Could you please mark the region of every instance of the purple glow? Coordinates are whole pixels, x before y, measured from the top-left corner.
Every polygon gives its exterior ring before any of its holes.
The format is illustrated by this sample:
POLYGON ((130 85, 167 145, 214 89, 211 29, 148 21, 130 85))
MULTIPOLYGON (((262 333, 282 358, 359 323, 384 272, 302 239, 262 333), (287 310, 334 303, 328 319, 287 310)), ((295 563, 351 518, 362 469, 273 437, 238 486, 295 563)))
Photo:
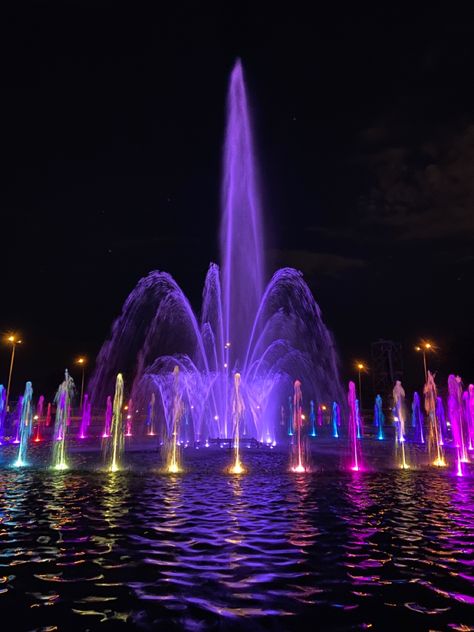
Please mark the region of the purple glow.
POLYGON ((215 264, 210 265, 205 281, 200 321, 195 315, 186 297, 170 275, 156 271, 141 280, 125 302, 121 316, 114 323, 110 340, 102 347, 90 385, 92 402, 101 402, 112 387, 117 373, 126 370, 132 377, 130 395, 140 408, 145 411, 154 397, 153 424, 147 423, 149 434, 158 433, 160 440, 171 436, 173 424, 171 388, 173 368, 179 367, 181 395, 185 412, 185 423, 180 424, 180 440, 200 440, 206 437, 231 438, 233 428, 232 407, 233 375, 241 374, 240 391, 245 407, 242 420, 242 438, 253 438, 270 445, 285 432, 279 423, 281 407, 287 401, 297 375, 314 401, 342 401, 343 395, 338 375, 337 358, 332 337, 324 325, 319 307, 299 272, 289 268, 278 270, 264 289, 263 233, 251 129, 241 63, 237 62, 231 76, 229 86, 222 191, 222 220, 220 230, 222 270, 215 264))

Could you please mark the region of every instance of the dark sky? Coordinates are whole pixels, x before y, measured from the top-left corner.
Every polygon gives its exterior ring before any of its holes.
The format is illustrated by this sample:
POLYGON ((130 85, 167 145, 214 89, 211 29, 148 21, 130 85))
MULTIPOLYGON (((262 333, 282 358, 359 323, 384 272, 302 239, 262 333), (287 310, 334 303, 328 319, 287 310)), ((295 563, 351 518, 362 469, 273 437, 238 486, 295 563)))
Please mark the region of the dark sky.
MULTIPOLYGON (((228 74, 237 55, 243 60, 250 95, 261 172, 269 261, 302 269, 338 342, 344 378, 349 377, 354 357, 370 360, 370 342, 380 337, 402 341, 408 382, 422 375, 421 359, 412 350, 420 335, 435 340, 440 348, 432 362, 442 379, 450 372, 460 372, 468 382, 474 380, 472 357, 474 194, 474 16, 433 8, 408 13, 382 5, 363 13, 358 3, 338 4, 334 12, 304 13, 292 2, 280 11, 275 4, 219 3, 218 8, 202 3, 172 2, 167 10, 146 10, 141 3, 96 2, 26 3, 3 14, 0 26, 2 115, 0 147, 2 158, 1 212, 2 330, 20 329, 26 343, 18 354, 15 376, 18 389, 27 377, 40 389, 52 389, 78 352, 94 358, 123 302, 139 278, 154 268, 170 271, 198 309, 207 263, 216 259, 221 158, 228 74)), ((0 349, 0 380, 6 381, 9 349, 0 349)))

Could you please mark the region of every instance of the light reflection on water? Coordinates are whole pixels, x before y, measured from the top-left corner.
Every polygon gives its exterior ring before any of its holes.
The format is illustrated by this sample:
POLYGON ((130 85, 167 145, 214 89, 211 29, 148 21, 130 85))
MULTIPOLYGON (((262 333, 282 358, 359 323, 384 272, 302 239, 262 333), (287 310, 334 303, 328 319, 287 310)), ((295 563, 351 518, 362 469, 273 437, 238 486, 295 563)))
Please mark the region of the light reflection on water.
POLYGON ((334 629, 391 628, 468 630, 474 619, 474 490, 472 478, 457 479, 443 472, 397 471, 378 473, 325 473, 297 475, 284 472, 284 464, 267 472, 267 465, 252 455, 250 476, 234 477, 222 474, 220 464, 207 463, 205 473, 197 466, 187 474, 170 476, 149 472, 64 472, 0 469, 0 612, 15 612, 15 630, 37 630, 55 626, 58 630, 107 629, 244 629, 334 629))

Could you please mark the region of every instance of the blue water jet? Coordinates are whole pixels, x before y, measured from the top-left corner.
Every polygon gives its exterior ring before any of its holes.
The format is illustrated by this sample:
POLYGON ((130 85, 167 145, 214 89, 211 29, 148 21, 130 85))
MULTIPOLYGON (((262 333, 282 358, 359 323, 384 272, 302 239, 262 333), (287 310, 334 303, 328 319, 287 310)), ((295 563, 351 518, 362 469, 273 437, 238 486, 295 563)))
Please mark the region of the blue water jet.
POLYGON ((384 440, 384 429, 385 417, 383 411, 383 406, 382 397, 378 394, 375 399, 374 410, 374 426, 378 429, 377 438, 379 440, 384 440))

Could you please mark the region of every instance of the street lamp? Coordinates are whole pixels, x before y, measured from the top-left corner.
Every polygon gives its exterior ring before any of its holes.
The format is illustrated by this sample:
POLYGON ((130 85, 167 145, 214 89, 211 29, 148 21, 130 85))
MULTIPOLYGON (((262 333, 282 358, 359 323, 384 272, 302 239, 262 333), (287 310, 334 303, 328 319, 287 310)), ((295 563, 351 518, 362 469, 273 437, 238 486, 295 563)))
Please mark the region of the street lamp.
POLYGON ((8 413, 10 408, 8 407, 11 382, 13 368, 14 362, 16 345, 22 343, 22 340, 15 335, 11 333, 6 339, 7 344, 11 344, 12 346, 10 364, 8 382, 6 395, 5 408, 8 413))
POLYGON ((359 410, 362 411, 362 398, 361 379, 361 373, 366 370, 366 366, 361 362, 356 362, 356 366, 358 373, 359 394, 359 410))
POLYGON ((76 364, 80 365, 82 369, 81 389, 80 402, 80 408, 82 411, 83 399, 84 392, 85 370, 85 366, 87 362, 87 358, 83 357, 79 357, 76 361, 76 364))
POLYGON ((433 350, 434 349, 433 345, 429 342, 423 342, 421 343, 415 347, 415 350, 422 353, 423 357, 424 373, 425 381, 426 383, 427 377, 427 370, 426 353, 433 350))

